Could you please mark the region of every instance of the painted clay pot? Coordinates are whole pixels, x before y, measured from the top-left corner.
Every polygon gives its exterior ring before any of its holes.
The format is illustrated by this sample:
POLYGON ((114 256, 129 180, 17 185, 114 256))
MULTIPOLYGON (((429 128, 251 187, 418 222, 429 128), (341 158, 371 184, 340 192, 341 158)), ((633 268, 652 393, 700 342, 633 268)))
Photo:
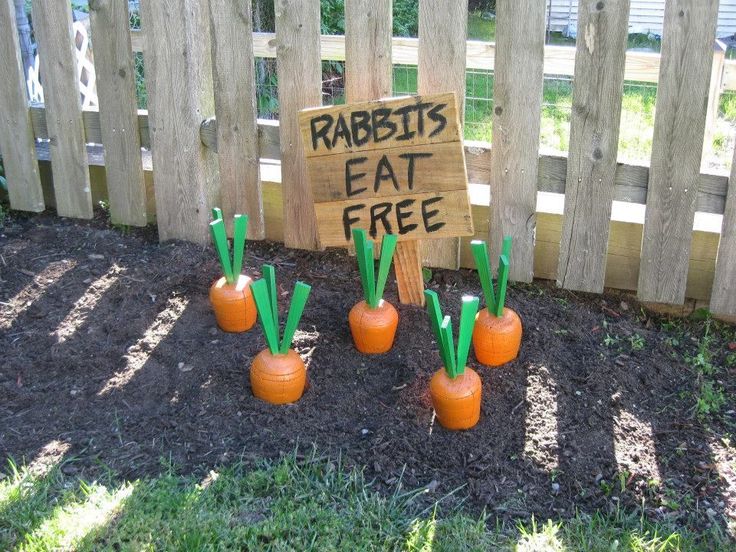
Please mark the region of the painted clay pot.
POLYGON ((430 395, 438 422, 447 429, 454 430, 463 430, 471 428, 476 425, 480 417, 482 387, 480 378, 474 370, 466 367, 464 373, 453 379, 448 376, 447 372, 444 367, 433 375, 430 381, 430 395))
POLYGON ((228 284, 224 276, 213 283, 210 289, 209 295, 218 325, 223 331, 236 333, 247 331, 253 327, 257 319, 257 311, 250 287, 252 280, 247 276, 241 274, 233 284, 228 284))
POLYGON ((284 404, 296 402, 303 394, 306 384, 306 368, 300 356, 292 348, 285 354, 274 355, 267 349, 262 351, 255 357, 250 370, 250 381, 253 393, 258 398, 273 404, 284 404))
POLYGON ((472 337, 472 341, 476 358, 480 363, 489 366, 500 366, 516 358, 520 349, 522 334, 522 325, 521 320, 517 313, 510 308, 504 307, 502 317, 497 317, 489 312, 487 308, 480 311, 477 316, 472 337))
POLYGON ((393 344, 398 324, 399 316, 397 310, 385 300, 381 300, 374 310, 369 307, 366 301, 359 302, 352 308, 349 314, 349 324, 355 346, 362 354, 375 354, 384 353, 390 350, 393 344))

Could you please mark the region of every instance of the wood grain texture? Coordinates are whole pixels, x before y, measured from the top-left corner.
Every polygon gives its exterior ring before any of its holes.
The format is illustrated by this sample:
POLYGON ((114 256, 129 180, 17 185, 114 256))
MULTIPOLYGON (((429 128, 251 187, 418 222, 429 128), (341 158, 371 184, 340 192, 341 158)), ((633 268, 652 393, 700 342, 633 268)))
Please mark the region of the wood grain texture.
POLYGON ((314 249, 319 247, 317 229, 299 124, 298 112, 303 108, 321 106, 320 11, 319 0, 275 0, 275 9, 279 110, 281 159, 282 163, 282 184, 284 191, 284 242, 287 247, 314 249))
POLYGON ((603 292, 611 210, 614 191, 626 48, 628 31, 629 0, 607 0, 595 3, 583 1, 578 8, 579 26, 571 121, 570 143, 567 165, 564 220, 558 264, 557 285, 568 289, 599 293, 603 292))
POLYGON ((15 17, 13 0, 0 0, 0 44, 0 73, 3 77, 0 81, 0 146, 11 208, 24 211, 41 212, 45 207, 35 149, 33 130, 29 109, 15 17))
POLYGON ((90 15, 94 47, 94 59, 97 86, 102 143, 105 148, 105 160, 111 221, 116 224, 143 226, 147 224, 146 209, 146 194, 141 155, 140 135, 138 126, 135 73, 130 41, 128 4, 113 0, 96 0, 90 3, 90 15))
MULTIPOLYGON (((432 0, 420 0, 419 5, 418 85, 419 94, 455 92, 461 129, 464 119, 468 6, 468 0, 448 0, 439 3, 432 0)), ((424 242, 421 249, 423 261, 427 266, 455 269, 459 268, 460 254, 460 241, 458 237, 424 242)))
POLYGON ((211 73, 210 40, 207 0, 160 1, 141 3, 143 22, 147 34, 146 50, 147 88, 149 95, 149 128, 152 143, 157 219, 160 240, 181 239, 206 244, 210 239, 208 225, 211 207, 219 202, 219 187, 216 155, 201 143, 199 129, 202 120, 214 114, 214 104, 211 73))
POLYGON ((699 177, 718 7, 718 0, 670 0, 665 9, 660 69, 646 211, 638 289, 638 297, 644 301, 681 304, 685 297, 688 263, 699 177))
MULTIPOLYGON (((614 201, 645 204, 647 195, 649 168, 645 166, 616 163, 614 201)), ((698 192, 695 211, 717 214, 724 213, 729 176, 723 174, 701 173, 698 178, 698 192)), ((538 191, 564 194, 566 186, 567 160, 565 154, 545 154, 539 156, 537 187, 538 191)), ((471 183, 486 184, 490 183, 490 162, 491 148, 489 142, 465 141, 464 149, 468 179, 471 183)), ((277 162, 280 158, 279 121, 260 119, 258 123, 259 151, 261 159, 277 162)), ((88 142, 101 144, 102 138, 98 111, 84 110, 83 117, 85 132, 88 142)), ((44 106, 32 105, 30 111, 34 135, 38 139, 48 139, 44 106)), ((216 118, 211 118, 206 128, 200 128, 200 140, 209 148, 217 150, 216 118)), ((146 110, 138 110, 138 123, 143 148, 151 148, 148 136, 148 114, 146 110)), ((104 166, 104 155, 94 157, 95 161, 104 166)))
POLYGON ((392 66, 392 0, 345 0, 345 91, 347 103, 361 102, 391 96, 393 75, 392 66))
POLYGON ((710 309, 713 313, 721 315, 736 316, 736 151, 731 166, 731 173, 718 250, 712 294, 710 300, 710 309))
POLYGON ((398 242, 396 248, 394 255, 394 266, 396 274, 398 286, 399 301, 403 304, 411 304, 420 306, 424 306, 425 302, 424 295, 424 287, 420 249, 420 242, 416 240, 398 242))
POLYGON ((41 71, 43 79, 47 126, 49 135, 57 213, 61 216, 80 218, 93 218, 92 203, 79 89, 72 31, 72 18, 70 2, 63 0, 34 0, 32 4, 34 31, 38 45, 41 71))
POLYGON ((221 188, 221 205, 228 228, 231 232, 234 213, 248 214, 248 239, 263 239, 265 234, 259 164, 256 95, 252 40, 251 0, 210 0, 210 20, 211 24, 213 77, 218 139, 218 159, 221 188))
POLYGON ((497 27, 494 90, 493 147, 491 154, 491 186, 490 229, 488 241, 493 262, 500 256, 503 236, 510 235, 513 239, 513 250, 509 275, 512 280, 528 282, 533 278, 536 194, 543 77, 545 21, 545 2, 518 2, 514 0, 497 0, 497 27))

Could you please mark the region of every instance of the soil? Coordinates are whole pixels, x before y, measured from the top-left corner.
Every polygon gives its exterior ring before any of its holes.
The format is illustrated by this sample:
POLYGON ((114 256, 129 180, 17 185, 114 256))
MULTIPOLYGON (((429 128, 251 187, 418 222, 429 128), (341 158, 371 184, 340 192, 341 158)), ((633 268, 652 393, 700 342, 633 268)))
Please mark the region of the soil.
MULTIPOLYGON (((177 242, 158 244, 154 230, 123 233, 100 220, 77 224, 48 216, 7 219, 0 241, 0 456, 27 462, 44 462, 44 455, 63 455, 65 472, 91 477, 108 467, 125 479, 157 474, 172 463, 181 473, 198 473, 236 461, 255 463, 295 451, 318 451, 362 468, 379 489, 387 489, 400 480, 405 487, 428 487, 419 500, 435 500, 452 492, 444 501, 501 516, 565 516, 623 505, 643 507, 648 515, 673 517, 687 524, 709 524, 734 507, 736 492, 719 466, 713 438, 732 427, 734 404, 725 405, 726 415, 703 426, 693 412, 696 378, 683 357, 694 350, 693 339, 674 340, 659 319, 622 294, 586 295, 557 290, 552 282, 510 286, 507 304, 524 320, 524 337, 519 359, 493 370, 468 361, 483 379, 482 418, 474 430, 450 433, 435 423, 427 391, 429 378, 441 365, 424 310, 399 304, 394 281, 387 283, 386 299, 399 308, 400 324, 395 347, 386 355, 363 356, 353 348, 346 317, 361 292, 356 261, 340 251, 304 252, 265 242, 248 242, 245 273, 257 278, 264 262, 277 266, 282 324, 287 301, 296 279, 312 284, 312 293, 293 346, 308 363, 309 388, 298 404, 276 407, 253 398, 248 380, 249 363, 266 345, 259 327, 245 334, 227 334, 217 329, 208 300, 208 287, 219 274, 213 248, 177 242)), ((457 324, 461 295, 482 293, 474 271, 436 271, 429 283, 457 324)), ((723 383, 733 394, 735 377, 723 383)))

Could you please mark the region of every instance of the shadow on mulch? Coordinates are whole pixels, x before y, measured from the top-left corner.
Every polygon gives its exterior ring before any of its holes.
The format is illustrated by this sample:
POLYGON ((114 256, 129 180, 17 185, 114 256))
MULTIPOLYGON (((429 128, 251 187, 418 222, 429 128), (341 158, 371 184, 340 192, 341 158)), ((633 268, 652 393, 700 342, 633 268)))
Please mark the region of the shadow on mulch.
MULTIPOLYGON (((65 470, 91 476, 106 465, 125 479, 159 473, 169 461, 183 472, 199 472, 240 459, 251 462, 312 446, 363 467, 379 486, 401 480, 409 487, 428 485, 433 500, 462 486, 450 499, 503 516, 566 516, 581 511, 643 505, 650 515, 670 516, 695 525, 712 523, 734 494, 719 475, 711 446, 723 423, 715 419, 706 431, 693 414, 695 384, 692 369, 681 360, 694 347, 692 342, 674 344, 656 316, 645 313, 622 295, 575 295, 545 283, 512 286, 507 302, 524 321, 524 338, 520 358, 500 369, 487 369, 470 360, 483 379, 482 419, 474 430, 453 434, 434 424, 426 384, 441 362, 423 309, 399 306, 393 281, 385 297, 399 308, 401 319, 395 348, 385 356, 361 356, 352 346, 346 318, 361 292, 356 262, 342 253, 293 251, 276 244, 252 242, 246 247, 246 272, 258 278, 262 262, 274 263, 283 296, 290 293, 296 278, 312 284, 312 292, 294 346, 307 359, 310 387, 299 404, 283 407, 270 406, 253 398, 248 381, 249 362, 266 346, 260 329, 236 336, 216 329, 206 293, 218 270, 213 249, 182 243, 156 244, 150 236, 122 235, 99 222, 74 224, 46 216, 10 221, 0 244, 0 346, 4 352, 0 376, 0 456, 33 461, 51 441, 69 445, 65 470)), ((457 320, 462 293, 482 294, 476 274, 466 271, 436 271, 431 286, 438 290, 444 308, 457 320)))

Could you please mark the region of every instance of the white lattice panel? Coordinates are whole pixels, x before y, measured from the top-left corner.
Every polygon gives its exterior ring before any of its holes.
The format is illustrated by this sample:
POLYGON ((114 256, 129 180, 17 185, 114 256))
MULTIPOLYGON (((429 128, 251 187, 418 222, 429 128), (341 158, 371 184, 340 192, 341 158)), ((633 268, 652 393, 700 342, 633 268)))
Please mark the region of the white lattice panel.
MULTIPOLYGON (((72 24, 74 36, 81 104, 83 109, 94 108, 98 106, 96 87, 96 80, 91 43, 89 39, 89 32, 84 23, 77 21, 72 24)), ((44 103, 42 80, 39 69, 39 55, 36 54, 33 67, 29 67, 27 83, 28 93, 30 101, 36 103, 44 103)))

